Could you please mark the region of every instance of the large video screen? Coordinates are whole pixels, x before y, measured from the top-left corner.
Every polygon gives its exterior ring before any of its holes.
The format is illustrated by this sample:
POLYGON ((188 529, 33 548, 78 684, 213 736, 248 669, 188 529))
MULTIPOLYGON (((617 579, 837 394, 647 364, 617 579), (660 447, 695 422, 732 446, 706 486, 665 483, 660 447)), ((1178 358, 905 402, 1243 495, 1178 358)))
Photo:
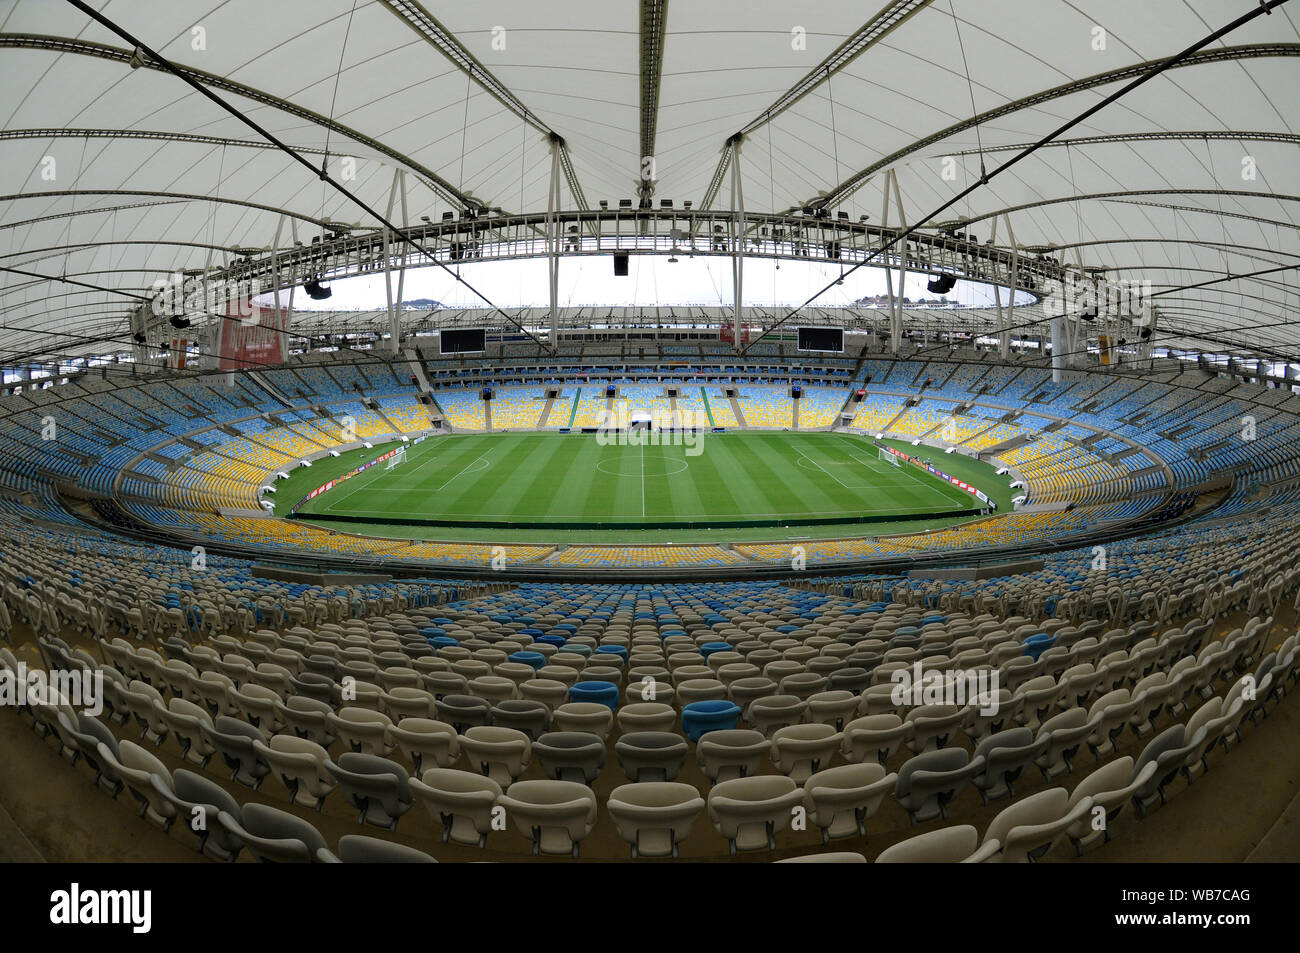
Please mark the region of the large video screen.
POLYGON ((798 350, 843 352, 843 329, 831 328, 798 327, 798 350))
POLYGON ((442 354, 455 354, 485 352, 485 329, 469 329, 467 330, 442 330, 440 334, 440 348, 442 354))

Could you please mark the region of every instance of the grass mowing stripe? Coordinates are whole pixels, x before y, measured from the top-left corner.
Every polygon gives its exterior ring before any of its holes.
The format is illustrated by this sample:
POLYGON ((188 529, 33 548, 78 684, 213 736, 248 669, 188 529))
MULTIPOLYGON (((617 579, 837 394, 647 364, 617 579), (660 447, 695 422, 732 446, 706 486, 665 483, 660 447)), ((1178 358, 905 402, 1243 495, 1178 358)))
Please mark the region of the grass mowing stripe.
MULTIPOLYGON (((593 436, 534 433, 458 435, 435 438, 408 448, 408 461, 391 471, 379 464, 311 502, 305 509, 341 515, 546 521, 598 521, 639 519, 708 521, 771 517, 797 525, 799 519, 838 515, 889 516, 893 514, 934 512, 976 505, 970 495, 917 468, 885 466, 874 458, 870 441, 832 433, 754 432, 706 436, 700 456, 688 457, 681 444, 603 445, 593 436)), ((284 491, 313 487, 365 460, 352 456, 320 460, 319 472, 295 471, 284 491)), ((1008 496, 987 464, 967 458, 940 461, 957 477, 1008 496)), ((424 535, 437 536, 441 530, 425 528, 424 535)))
POLYGON ((780 514, 787 515, 805 511, 809 508, 810 497, 828 499, 827 495, 798 471, 797 456, 778 449, 771 444, 771 435, 764 434, 755 444, 746 440, 734 446, 739 467, 751 481, 755 492, 747 504, 747 512, 780 514))

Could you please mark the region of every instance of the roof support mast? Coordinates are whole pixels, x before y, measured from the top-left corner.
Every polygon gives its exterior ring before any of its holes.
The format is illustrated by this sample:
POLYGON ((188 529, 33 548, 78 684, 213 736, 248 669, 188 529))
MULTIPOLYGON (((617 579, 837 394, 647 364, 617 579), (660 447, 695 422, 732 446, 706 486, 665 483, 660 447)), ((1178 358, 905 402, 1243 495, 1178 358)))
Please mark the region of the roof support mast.
MULTIPOLYGON (((393 258, 390 252, 390 231, 385 227, 383 234, 384 281, 385 286, 389 332, 389 351, 395 355, 400 351, 400 317, 402 306, 407 256, 403 255, 397 269, 397 289, 395 301, 392 284, 393 258)), ((404 230, 409 226, 405 170, 395 169, 388 197, 386 217, 391 222, 395 203, 400 199, 401 225, 404 230)))
POLYGON ((1018 281, 1018 267, 1019 263, 1018 248, 1009 215, 1003 215, 994 219, 990 241, 996 245, 999 221, 1004 221, 1010 250, 1012 255, 1010 273, 1011 284, 1007 309, 1003 309, 1001 295, 1001 286, 997 282, 993 284, 995 306, 997 311, 999 332, 999 355, 1004 359, 1010 359, 1010 329, 1013 325, 1015 303, 1018 281))
MULTIPOLYGON (((906 273, 906 254, 901 254, 900 259, 898 292, 895 296, 893 282, 893 271, 885 261, 886 290, 889 299, 890 319, 890 350, 895 355, 899 354, 902 338, 906 273)), ((895 170, 886 171, 884 180, 881 228, 887 228, 889 224, 891 191, 899 222, 899 229, 904 232, 908 227, 902 203, 902 197, 895 170)))
POLYGON ((741 172, 741 156, 742 136, 736 135, 731 142, 732 160, 730 164, 731 174, 731 200, 733 213, 731 217, 731 236, 733 294, 732 342, 737 351, 741 346, 742 309, 743 291, 744 232, 744 208, 741 172))
POLYGON ((551 168, 548 188, 546 234, 548 262, 549 312, 550 343, 553 348, 557 345, 559 324, 558 315, 558 285, 560 250, 560 227, 557 217, 560 202, 561 140, 553 136, 550 142, 551 168))

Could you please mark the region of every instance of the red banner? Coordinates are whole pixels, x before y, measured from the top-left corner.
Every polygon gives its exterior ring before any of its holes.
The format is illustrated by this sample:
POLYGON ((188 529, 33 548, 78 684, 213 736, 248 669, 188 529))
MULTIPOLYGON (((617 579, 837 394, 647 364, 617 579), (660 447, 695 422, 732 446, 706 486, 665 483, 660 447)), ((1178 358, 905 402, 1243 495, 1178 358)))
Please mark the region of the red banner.
POLYGON ((284 308, 257 306, 246 300, 228 309, 226 318, 221 321, 218 347, 219 371, 250 369, 283 363, 288 327, 288 311, 284 308))

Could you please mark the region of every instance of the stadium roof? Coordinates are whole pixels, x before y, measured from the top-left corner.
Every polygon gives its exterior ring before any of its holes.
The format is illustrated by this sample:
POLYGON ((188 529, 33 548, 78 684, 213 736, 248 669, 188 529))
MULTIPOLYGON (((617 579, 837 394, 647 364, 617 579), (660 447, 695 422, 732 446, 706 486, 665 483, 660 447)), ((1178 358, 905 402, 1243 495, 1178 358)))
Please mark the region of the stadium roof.
MULTIPOLYGON (((1256 0, 1192 4, 1183 0, 950 0, 792 5, 784 0, 619 3, 575 0, 559 5, 510 0, 423 4, 401 0, 92 0, 92 8, 317 165, 323 161, 372 207, 386 208, 395 168, 407 171, 411 220, 474 204, 525 212, 547 208, 551 141, 563 142, 561 203, 566 209, 637 196, 729 208, 725 174, 733 135, 744 132, 740 158, 746 210, 775 211, 821 205, 879 219, 885 171, 894 169, 910 225, 1032 143, 1162 61, 1259 6, 1256 0), (643 155, 654 155, 653 186, 640 182, 643 155), (357 159, 351 179, 342 157, 357 159)), ((270 248, 283 212, 307 239, 330 221, 375 228, 365 212, 191 86, 67 0, 0 0, 0 266, 30 273, 0 272, 0 361, 98 349, 100 337, 125 344, 132 299, 170 272, 218 265, 244 250, 270 248)), ((1018 245, 1167 290, 1300 262, 1300 37, 1295 4, 1283 2, 1114 102, 975 191, 929 226, 969 219, 981 241, 990 236, 993 216, 1008 210, 1018 245)), ((1294 357, 1300 348, 1295 270, 1163 294, 1159 303, 1167 327, 1229 346, 1294 357)))

